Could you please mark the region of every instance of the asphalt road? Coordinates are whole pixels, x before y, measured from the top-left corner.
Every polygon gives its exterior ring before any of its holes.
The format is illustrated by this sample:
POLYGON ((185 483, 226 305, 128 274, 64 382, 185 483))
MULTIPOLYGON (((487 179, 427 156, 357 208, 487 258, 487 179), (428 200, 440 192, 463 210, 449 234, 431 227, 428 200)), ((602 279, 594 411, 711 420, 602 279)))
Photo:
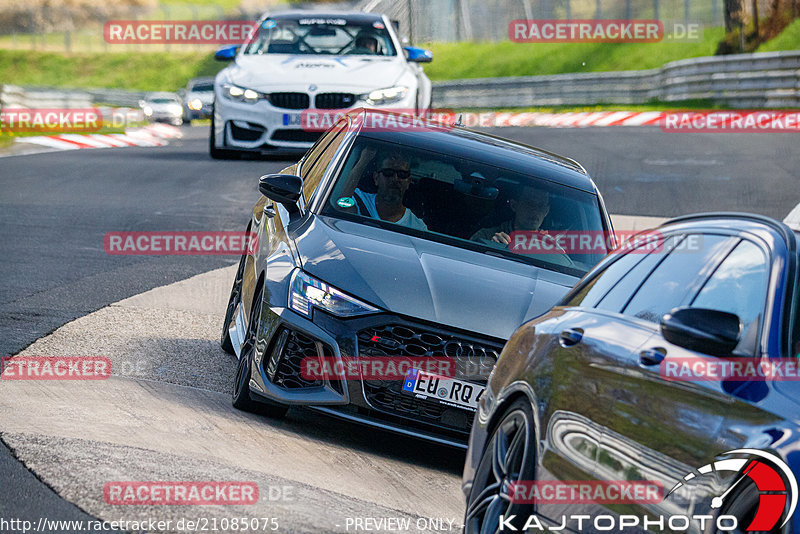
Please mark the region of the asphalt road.
MULTIPOLYGON (((0 217, 4 231, 0 235, 0 258, 5 282, 0 289, 0 355, 12 355, 62 325, 129 296, 237 261, 235 257, 191 256, 107 256, 103 250, 103 235, 110 231, 155 230, 242 230, 256 196, 257 176, 282 169, 289 162, 257 161, 216 162, 207 157, 205 129, 184 128, 185 139, 172 141, 168 147, 85 150, 3 158, 0 164, 0 217)), ((576 158, 596 180, 611 213, 662 216, 709 210, 744 210, 781 218, 800 201, 797 170, 800 159, 795 134, 666 134, 655 128, 601 128, 579 129, 503 128, 493 132, 576 158)), ((39 517, 45 510, 50 518, 81 518, 82 512, 52 493, 0 446, 0 517, 39 517)), ((448 469, 457 471, 456 461, 448 469)))

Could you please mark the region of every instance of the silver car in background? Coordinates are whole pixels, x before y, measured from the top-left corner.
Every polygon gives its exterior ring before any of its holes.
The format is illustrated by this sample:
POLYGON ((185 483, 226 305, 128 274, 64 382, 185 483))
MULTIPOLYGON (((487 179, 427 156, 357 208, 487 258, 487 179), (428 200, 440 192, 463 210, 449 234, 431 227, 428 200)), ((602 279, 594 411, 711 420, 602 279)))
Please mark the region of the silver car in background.
POLYGON ((164 92, 149 93, 140 103, 141 108, 146 120, 153 122, 166 122, 178 126, 183 123, 183 109, 180 98, 174 93, 164 92))
POLYGON ((210 118, 213 111, 214 99, 214 79, 210 77, 205 78, 196 78, 189 81, 185 89, 180 91, 183 102, 183 120, 187 122, 198 119, 206 119, 210 118))

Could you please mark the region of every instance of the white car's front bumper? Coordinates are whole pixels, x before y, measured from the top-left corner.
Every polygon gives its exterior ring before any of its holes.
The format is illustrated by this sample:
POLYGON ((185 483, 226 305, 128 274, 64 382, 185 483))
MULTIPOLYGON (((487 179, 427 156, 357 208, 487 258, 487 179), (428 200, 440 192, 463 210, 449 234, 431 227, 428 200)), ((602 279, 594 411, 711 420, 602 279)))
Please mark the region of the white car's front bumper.
MULTIPOLYGON (((315 100, 314 95, 309 95, 309 107, 304 109, 294 109, 278 107, 263 98, 254 103, 239 102, 220 96, 218 91, 214 109, 214 141, 216 148, 253 151, 265 151, 280 149, 303 151, 309 148, 323 132, 318 129, 304 126, 302 113, 312 114, 320 110, 314 107, 315 100)), ((411 112, 416 108, 416 94, 409 92, 403 100, 380 107, 384 109, 394 109, 411 112)), ((352 106, 328 111, 343 114, 356 107, 370 107, 361 102, 355 102, 352 106)), ((327 125, 330 121, 319 122, 327 125)), ((318 91, 317 95, 328 91, 318 91)))

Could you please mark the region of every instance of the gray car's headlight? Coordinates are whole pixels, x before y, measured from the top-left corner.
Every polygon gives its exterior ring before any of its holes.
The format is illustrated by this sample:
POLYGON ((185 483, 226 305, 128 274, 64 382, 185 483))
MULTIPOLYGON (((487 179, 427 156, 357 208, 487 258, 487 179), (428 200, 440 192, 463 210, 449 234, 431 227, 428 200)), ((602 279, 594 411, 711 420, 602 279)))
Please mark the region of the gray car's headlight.
POLYGON ((362 95, 360 95, 360 99, 371 105, 383 105, 397 102, 403 99, 409 91, 408 87, 402 86, 389 87, 391 88, 378 89, 362 95))
POLYGON ((229 84, 224 84, 222 87, 222 96, 230 100, 248 103, 256 103, 261 95, 256 91, 229 84))
POLYGON ((290 282, 289 307, 293 310, 305 316, 310 317, 314 307, 340 317, 349 317, 374 313, 380 310, 368 304, 347 295, 335 288, 321 281, 316 279, 297 269, 293 274, 290 282))

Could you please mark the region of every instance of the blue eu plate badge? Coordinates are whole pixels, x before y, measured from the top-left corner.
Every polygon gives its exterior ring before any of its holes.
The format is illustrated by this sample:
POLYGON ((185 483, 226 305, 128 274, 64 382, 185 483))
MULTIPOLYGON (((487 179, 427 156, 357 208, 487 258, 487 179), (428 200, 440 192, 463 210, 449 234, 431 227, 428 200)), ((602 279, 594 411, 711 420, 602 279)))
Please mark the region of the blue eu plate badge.
POLYGON ((419 371, 418 369, 412 369, 408 371, 405 379, 403 388, 404 390, 412 392, 416 383, 416 379, 418 375, 419 371))

